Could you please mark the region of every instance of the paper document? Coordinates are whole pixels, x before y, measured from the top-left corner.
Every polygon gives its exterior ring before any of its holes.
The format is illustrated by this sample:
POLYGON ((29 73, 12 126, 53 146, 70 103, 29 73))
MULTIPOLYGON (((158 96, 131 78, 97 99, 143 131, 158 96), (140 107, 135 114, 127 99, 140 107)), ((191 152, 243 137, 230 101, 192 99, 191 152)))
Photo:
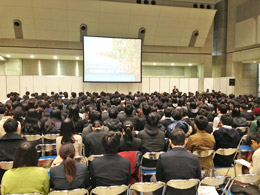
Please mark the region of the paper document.
POLYGON ((252 164, 247 161, 243 159, 237 159, 239 160, 235 160, 235 162, 243 165, 247 167, 250 167, 251 165, 252 164))

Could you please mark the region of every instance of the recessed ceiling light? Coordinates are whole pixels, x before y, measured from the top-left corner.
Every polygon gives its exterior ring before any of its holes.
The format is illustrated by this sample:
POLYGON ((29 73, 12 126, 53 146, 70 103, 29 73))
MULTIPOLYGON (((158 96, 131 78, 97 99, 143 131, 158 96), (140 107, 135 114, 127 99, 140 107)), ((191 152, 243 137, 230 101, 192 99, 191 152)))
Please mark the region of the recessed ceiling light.
POLYGON ((192 66, 191 62, 189 65, 190 66, 192 66))
POLYGON ((174 66, 176 64, 172 63, 171 62, 171 66, 174 66))
POLYGON ((75 57, 76 61, 77 60, 81 59, 79 57, 75 57))
POLYGON ((58 57, 57 56, 53 56, 54 59, 58 59, 58 57))
POLYGON ((256 61, 253 61, 253 63, 256 63, 256 61))
POLYGON ((3 56, 0 56, 0 60, 3 61, 5 60, 3 56))
POLYGON ((30 58, 34 58, 35 56, 34 55, 30 55, 30 58))
POLYGON ((158 64, 154 62, 153 65, 157 65, 158 64))
POLYGON ((9 54, 7 54, 6 57, 10 58, 12 56, 9 54))

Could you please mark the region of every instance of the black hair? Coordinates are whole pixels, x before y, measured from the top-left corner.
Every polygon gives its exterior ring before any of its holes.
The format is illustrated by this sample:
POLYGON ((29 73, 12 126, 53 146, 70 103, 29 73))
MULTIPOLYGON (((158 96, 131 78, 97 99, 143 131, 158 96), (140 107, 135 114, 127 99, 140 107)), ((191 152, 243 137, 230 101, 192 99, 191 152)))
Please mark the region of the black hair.
POLYGON ((114 108, 110 108, 109 111, 109 117, 112 118, 117 118, 118 113, 116 109, 114 108))
POLYGON ((223 125, 227 125, 232 126, 233 124, 233 119, 230 115, 226 114, 225 114, 221 116, 221 119, 220 119, 223 124, 223 125))
POLYGON ((259 132, 255 133, 256 132, 250 132, 247 136, 247 137, 246 141, 249 146, 253 143, 252 142, 251 140, 253 140, 257 142, 259 145, 260 141, 260 133, 259 132))
POLYGON ((142 110, 145 116, 148 116, 151 111, 151 107, 147 104, 144 104, 142 110))
POLYGON ((13 168, 26 167, 33 166, 37 166, 38 162, 38 157, 37 152, 35 146, 35 145, 30 142, 23 142, 17 149, 14 156, 13 167, 13 168))
POLYGON ((116 154, 118 151, 118 149, 120 145, 120 138, 119 134, 116 133, 112 131, 109 131, 102 139, 102 144, 104 148, 106 154, 116 154))
POLYGON ((41 129, 39 119, 38 113, 36 109, 32 108, 31 107, 28 111, 26 118, 25 118, 23 126, 22 131, 24 134, 37 134, 41 132, 41 129))
POLYGON ((18 127, 18 122, 14 119, 10 118, 6 120, 3 126, 4 129, 6 133, 9 133, 16 132, 16 131, 18 127))
POLYGON ((164 109, 164 113, 166 117, 171 117, 172 109, 171 107, 166 107, 168 108, 164 109))
POLYGON ((195 119, 195 121, 194 121, 199 130, 206 130, 206 129, 208 125, 208 121, 207 117, 200 115, 198 115, 195 119))
POLYGON ((159 122, 160 118, 160 114, 156 112, 152 112, 148 115, 147 120, 147 124, 148 124, 152 126, 157 126, 159 122))
POLYGON ((73 123, 70 118, 66 118, 62 123, 61 125, 60 136, 62 136, 61 144, 70 143, 75 143, 75 138, 74 140, 73 136, 75 133, 74 127, 73 123))
POLYGON ((220 109, 221 114, 226 114, 227 112, 228 107, 227 106, 226 104, 220 104, 218 107, 219 111, 220 109))
POLYGON ((132 115, 133 111, 133 106, 130 104, 126 104, 125 109, 126 116, 127 115, 129 116, 132 115))
POLYGON ((172 144, 177 145, 184 145, 185 141, 185 137, 186 139, 184 131, 181 129, 177 128, 175 129, 174 130, 170 132, 169 137, 172 143, 172 144))
POLYGON ((131 144, 133 141, 133 136, 132 131, 134 128, 133 123, 130 121, 125 121, 123 124, 123 131, 124 129, 123 137, 125 140, 127 144, 131 144))
POLYGON ((239 108, 235 107, 232 111, 232 117, 239 117, 240 116, 240 112, 239 108))
POLYGON ((183 115, 182 114, 181 110, 179 109, 174 109, 172 112, 172 116, 174 119, 175 120, 181 120, 183 115))

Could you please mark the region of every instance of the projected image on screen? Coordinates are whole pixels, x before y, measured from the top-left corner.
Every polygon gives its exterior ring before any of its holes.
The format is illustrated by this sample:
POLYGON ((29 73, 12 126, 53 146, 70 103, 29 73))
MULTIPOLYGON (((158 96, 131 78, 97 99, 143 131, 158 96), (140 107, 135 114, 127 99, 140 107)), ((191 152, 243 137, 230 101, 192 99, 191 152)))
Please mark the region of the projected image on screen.
POLYGON ((84 40, 84 81, 87 82, 141 82, 141 39, 129 39, 115 38, 97 37, 93 37, 85 36, 83 40, 84 40))

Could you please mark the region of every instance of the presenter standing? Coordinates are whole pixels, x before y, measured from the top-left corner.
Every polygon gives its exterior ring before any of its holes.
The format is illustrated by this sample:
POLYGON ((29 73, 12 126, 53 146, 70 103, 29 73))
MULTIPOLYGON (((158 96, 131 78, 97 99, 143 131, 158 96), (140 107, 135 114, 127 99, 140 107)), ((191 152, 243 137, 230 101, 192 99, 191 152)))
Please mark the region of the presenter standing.
POLYGON ((179 92, 179 91, 176 87, 176 85, 174 85, 173 88, 172 93, 175 94, 179 92))

